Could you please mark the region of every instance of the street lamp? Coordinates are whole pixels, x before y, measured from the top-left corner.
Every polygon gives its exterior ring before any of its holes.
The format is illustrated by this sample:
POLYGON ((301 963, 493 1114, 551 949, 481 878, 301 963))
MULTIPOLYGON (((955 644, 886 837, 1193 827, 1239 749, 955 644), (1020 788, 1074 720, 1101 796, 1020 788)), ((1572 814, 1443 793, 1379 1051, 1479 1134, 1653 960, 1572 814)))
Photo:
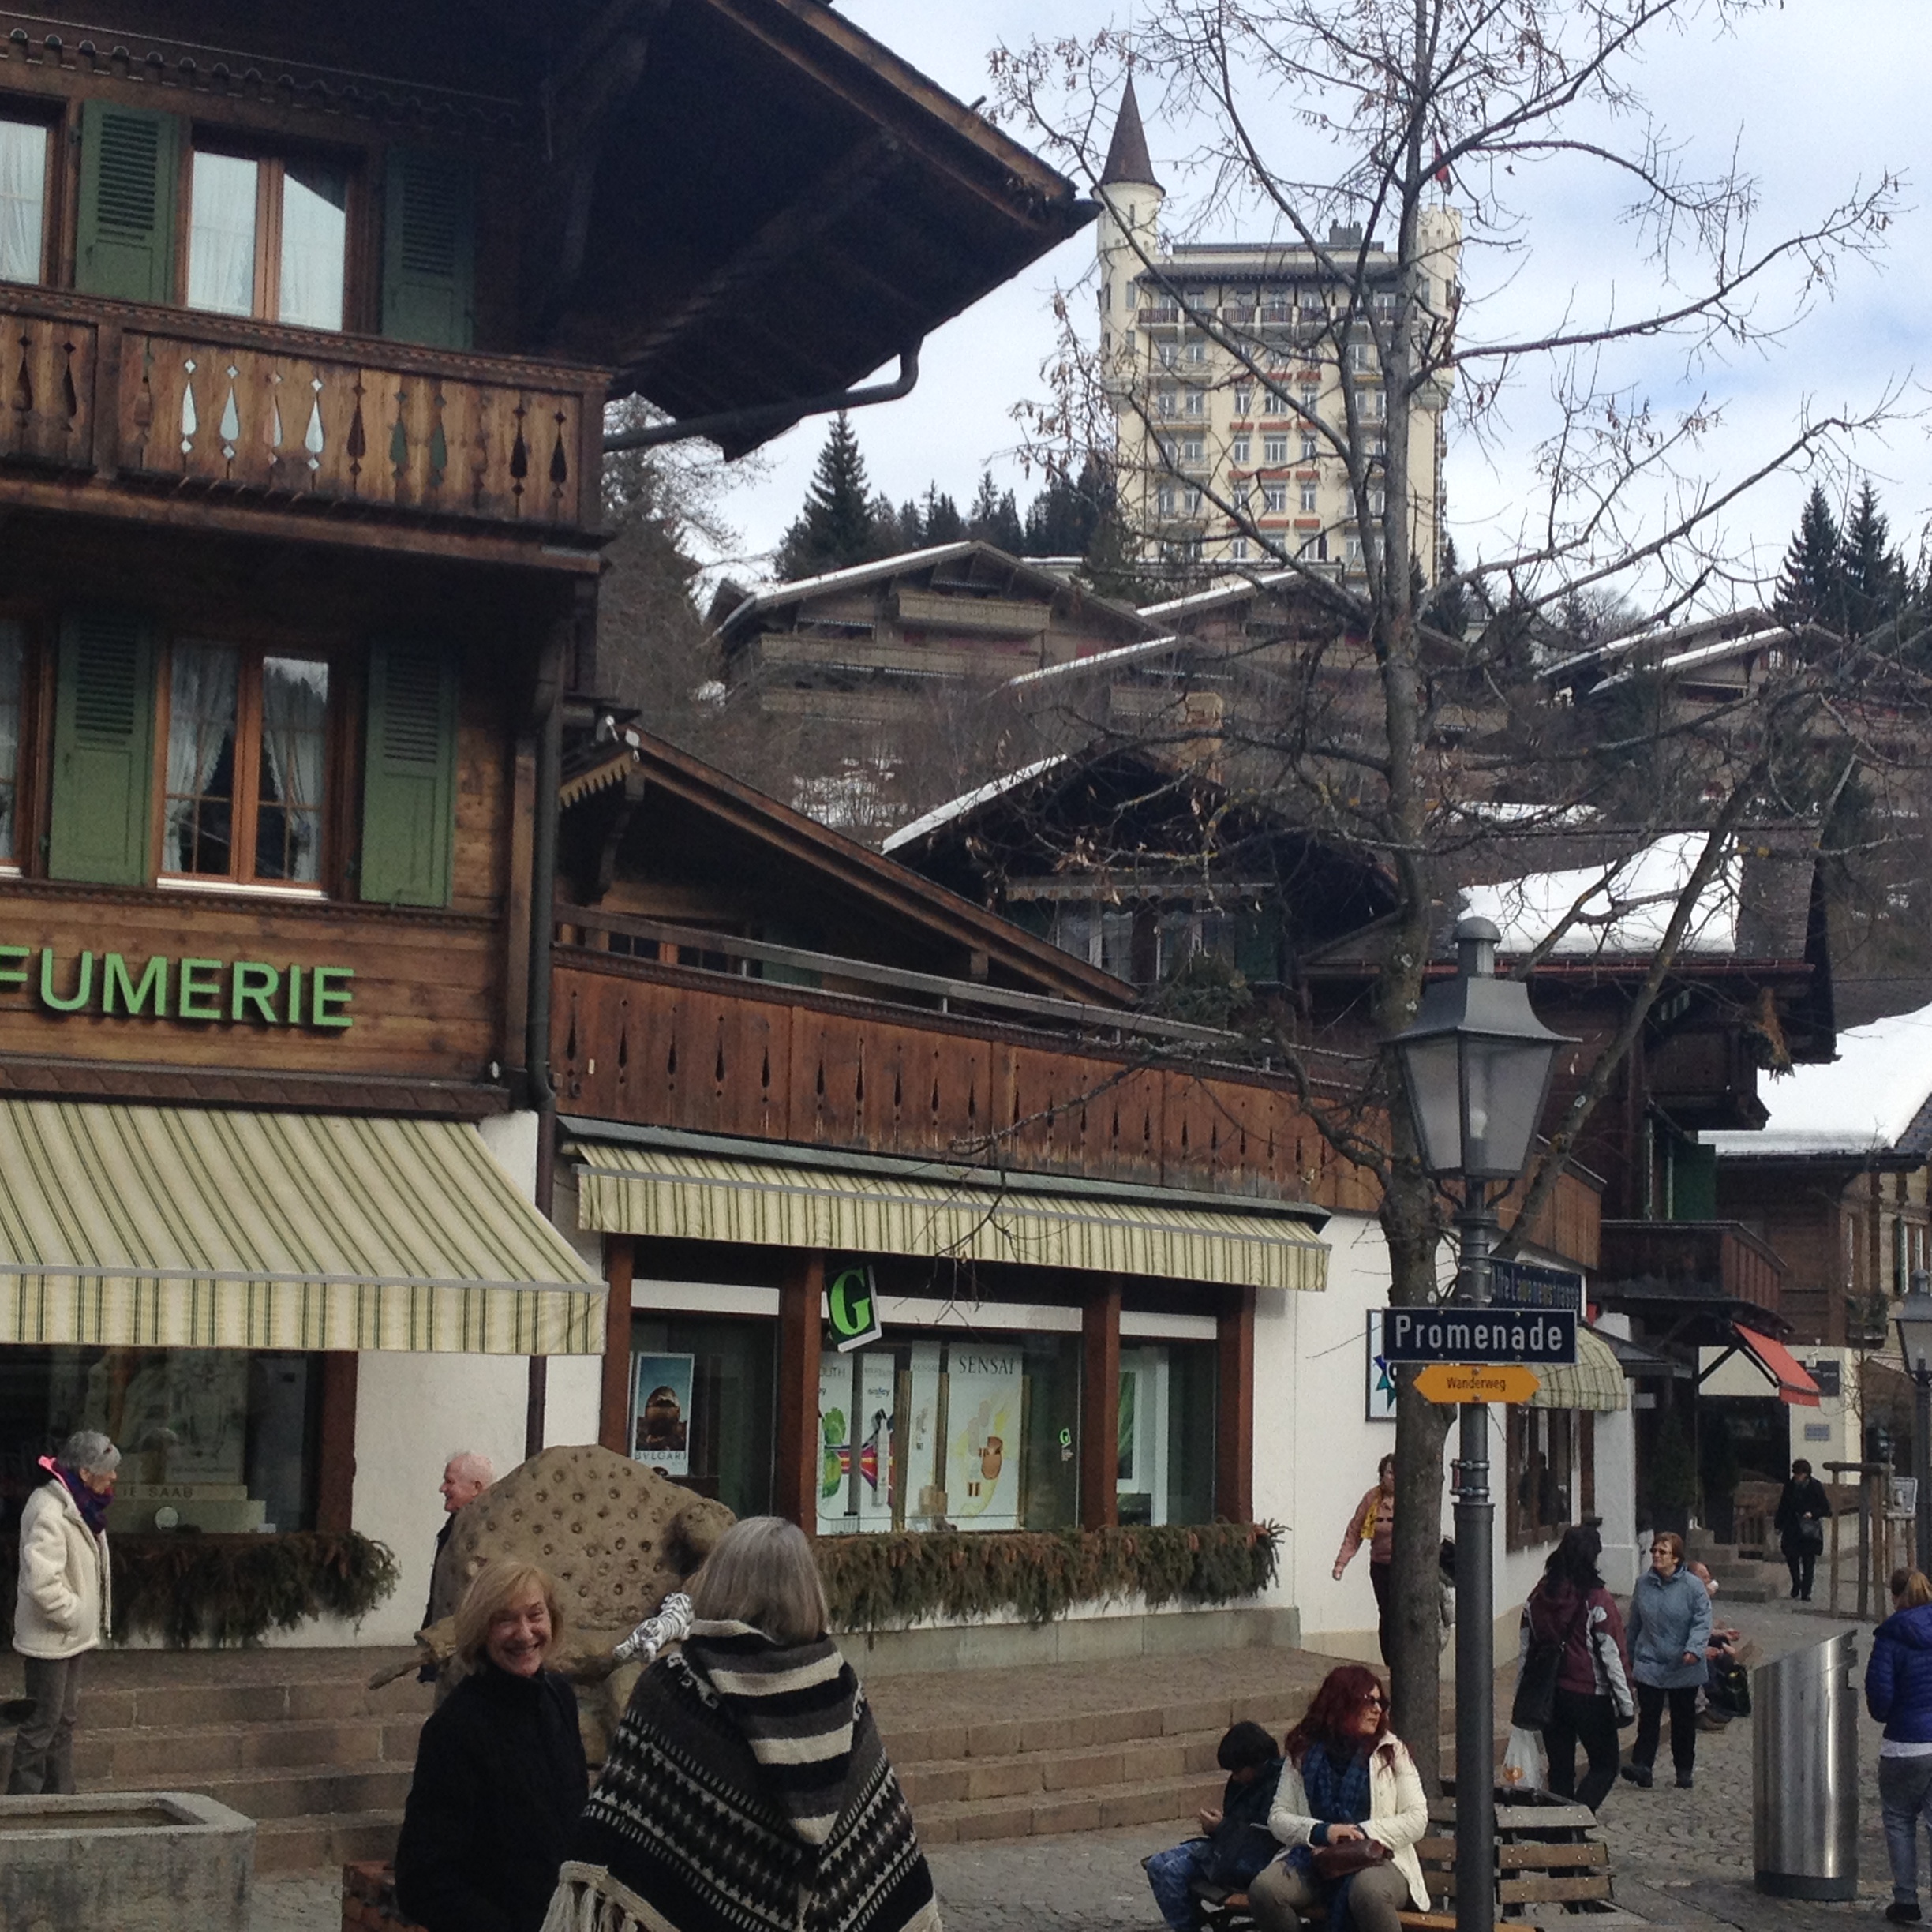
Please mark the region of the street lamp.
MULTIPOLYGON (((1489 1300, 1488 1259, 1498 1226, 1488 1186, 1521 1175, 1547 1097, 1557 1048, 1571 1043, 1536 1019, 1523 983, 1494 977, 1499 929, 1488 919, 1470 916, 1457 924, 1458 975, 1425 987, 1416 1023, 1390 1043, 1399 1060, 1424 1166, 1432 1177, 1462 1181, 1456 1302, 1481 1306, 1489 1300)), ((1455 1481, 1457 1868, 1456 1919, 1458 1932, 1492 1932, 1494 1885, 1477 1877, 1496 1872, 1494 1794, 1490 1772, 1493 1732, 1493 1507, 1489 1485, 1487 1405, 1462 1404, 1455 1481)))
POLYGON ((1920 1268, 1910 1273, 1908 1293, 1901 1300, 1896 1320, 1904 1365, 1915 1388, 1913 1462, 1916 1492, 1915 1559, 1916 1567, 1923 1571, 1932 1559, 1932 1275, 1920 1268))

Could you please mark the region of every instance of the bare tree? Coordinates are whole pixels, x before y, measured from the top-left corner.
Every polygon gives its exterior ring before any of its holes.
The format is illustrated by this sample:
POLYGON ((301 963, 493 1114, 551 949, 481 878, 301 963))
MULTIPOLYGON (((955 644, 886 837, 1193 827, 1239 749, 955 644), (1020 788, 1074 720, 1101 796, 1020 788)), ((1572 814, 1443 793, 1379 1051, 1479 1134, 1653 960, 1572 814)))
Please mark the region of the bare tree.
MULTIPOLYGON (((1778 630, 1754 612, 1731 627, 1762 646, 1730 687, 1713 689, 1679 661, 1700 648, 1684 624, 1760 594, 1731 532, 1749 493, 1795 470, 1829 465, 1897 408, 1900 382, 1853 411, 1799 402, 1777 444, 1722 473, 1711 450, 1725 358, 1765 355, 1851 258, 1874 255, 1898 198, 1894 179, 1861 186, 1774 239, 1758 234, 1757 185, 1731 161, 1705 174, 1653 120, 1635 83, 1645 58, 1694 22, 1743 32, 1758 6, 1739 0, 1152 0, 1138 10, 1131 65, 1190 129, 1202 215, 1260 225, 1317 301, 1268 303, 1264 290, 1187 272, 1144 223, 1121 223, 1139 290, 1159 304, 1095 356, 1073 326, 1027 433, 1037 443, 1136 451, 1144 545, 1208 574, 1265 582, 1282 621, 1222 639, 1218 675, 1230 691, 1220 758, 1233 794, 1264 802, 1372 862, 1393 884, 1395 909, 1375 929, 1367 1026, 1346 1043, 1279 1029, 1335 1144, 1377 1174, 1397 1304, 1435 1299, 1446 1207, 1421 1171, 1382 1045, 1413 1020, 1448 887, 1522 866, 1524 841, 1591 814, 1630 855, 1672 829, 1701 834, 1657 916, 1658 942, 1612 1037, 1591 1043, 1530 1189, 1533 1215, 1644 1020, 1743 828, 1771 818, 1826 824, 1847 769, 1896 769, 1923 710, 1918 645, 1778 630), (1556 171, 1596 170, 1620 197, 1642 271, 1603 307, 1523 324, 1516 271, 1533 239, 1531 184, 1556 171), (1543 388, 1551 414, 1510 539, 1449 576, 1440 576, 1438 425, 1472 452, 1501 438, 1507 409, 1543 388), (1237 459, 1226 391, 1311 441, 1324 508, 1320 530, 1297 530, 1265 492, 1267 464, 1237 459), (1638 344, 1679 350, 1697 395, 1666 412, 1616 375, 1638 344), (1191 462, 1159 392, 1193 380, 1225 399, 1199 411, 1210 449, 1191 462), (1203 346, 1168 374, 1160 341, 1203 346), (1163 483, 1181 493, 1178 527, 1162 521, 1163 483)), ((1398 1722, 1433 1778, 1439 1687, 1433 1585, 1447 1413, 1399 1392, 1394 1687, 1398 1722)), ((1129 48, 1112 34, 996 53, 1001 105, 1108 196, 1099 160, 1129 48)), ((1581 889, 1553 923, 1573 934, 1601 915, 1601 893, 1581 889)), ((1555 932, 1518 969, 1534 972, 1555 932)))

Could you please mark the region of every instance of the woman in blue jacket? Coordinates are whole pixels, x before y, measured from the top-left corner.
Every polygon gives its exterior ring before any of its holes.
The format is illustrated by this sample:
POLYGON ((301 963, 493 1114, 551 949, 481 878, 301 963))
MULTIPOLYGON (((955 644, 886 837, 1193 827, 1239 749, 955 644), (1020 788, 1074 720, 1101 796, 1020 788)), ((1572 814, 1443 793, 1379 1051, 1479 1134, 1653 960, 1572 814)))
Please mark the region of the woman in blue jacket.
POLYGON ((1642 1789, 1651 1786, 1665 1701, 1670 1707, 1672 1751, 1678 1788, 1692 1788, 1694 1758, 1696 1694, 1705 1678, 1711 1626, 1710 1597, 1704 1583, 1684 1567, 1683 1542, 1675 1533, 1661 1532, 1653 1540, 1651 1569, 1639 1578, 1633 1593, 1627 1632, 1638 1709, 1638 1732, 1630 1762, 1621 1774, 1642 1789))
POLYGON ((1893 1579, 1894 1613, 1878 1627, 1864 1685, 1868 1710, 1885 1728, 1878 1768, 1878 1787, 1895 1899, 1884 1916, 1893 1923, 1919 1923, 1916 1833, 1922 1817, 1932 1824, 1932 1581, 1914 1570, 1896 1574, 1893 1579))

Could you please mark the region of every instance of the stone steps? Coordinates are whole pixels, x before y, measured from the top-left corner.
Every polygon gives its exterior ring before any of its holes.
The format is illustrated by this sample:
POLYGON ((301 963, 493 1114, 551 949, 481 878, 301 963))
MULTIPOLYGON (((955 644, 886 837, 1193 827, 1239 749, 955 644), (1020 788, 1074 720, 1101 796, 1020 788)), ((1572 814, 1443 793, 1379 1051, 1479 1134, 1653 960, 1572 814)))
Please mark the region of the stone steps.
POLYGON ((926 1803, 915 1810, 915 1822, 921 1840, 930 1845, 1017 1838, 1192 1819, 1196 1810, 1219 1803, 1226 1774, 1213 1772, 1014 1793, 1000 1797, 943 1800, 926 1803))

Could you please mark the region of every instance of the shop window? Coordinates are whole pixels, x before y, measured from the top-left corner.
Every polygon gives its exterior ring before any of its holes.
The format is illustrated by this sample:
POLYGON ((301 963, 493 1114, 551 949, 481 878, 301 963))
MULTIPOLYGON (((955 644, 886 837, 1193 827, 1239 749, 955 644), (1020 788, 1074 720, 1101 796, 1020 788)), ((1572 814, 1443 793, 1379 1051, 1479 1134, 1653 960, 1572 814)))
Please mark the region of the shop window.
POLYGON ((192 155, 189 189, 189 218, 186 299, 189 307, 230 315, 253 316, 335 331, 343 328, 350 183, 346 169, 327 163, 242 155, 197 147, 192 155))
POLYGON ((0 281, 38 284, 44 277, 44 249, 50 131, 46 124, 0 115, 0 281))
POLYGON ((1215 1371, 1212 1343, 1127 1346, 1121 1350, 1118 1432, 1117 1504, 1120 1522, 1131 1525, 1198 1524, 1212 1521, 1215 1371))
POLYGON ((292 1532, 315 1527, 321 1357, 314 1354, 212 1349, 20 1347, 0 1350, 0 1485, 6 1524, 15 1522, 26 1496, 42 1478, 36 1463, 80 1428, 99 1429, 122 1451, 117 1492, 107 1522, 111 1533, 189 1531, 216 1533, 292 1532))
POLYGON ((16 864, 19 853, 17 817, 21 695, 25 650, 24 627, 15 621, 0 620, 0 865, 16 864))
POLYGON ((1507 1410, 1505 1509, 1507 1545, 1512 1549, 1555 1541, 1576 1518, 1578 1465, 1576 1411, 1518 1407, 1507 1410))
POLYGON ((1037 1530, 1065 1528, 1076 1522, 1080 1346, 1077 1337, 1059 1335, 945 1336, 908 1331, 878 1346, 822 1358, 818 1392, 822 1455, 817 1527, 819 1534, 881 1533, 888 1530, 1037 1530))
POLYGON ((724 1316, 633 1315, 630 1439, 633 1456, 683 1486, 722 1502, 740 1517, 768 1513, 771 1508, 775 1430, 776 1324, 767 1321, 724 1316))
POLYGON ((321 882, 328 756, 328 666, 323 662, 183 639, 170 651, 163 779, 162 873, 165 876, 316 885, 321 882))

